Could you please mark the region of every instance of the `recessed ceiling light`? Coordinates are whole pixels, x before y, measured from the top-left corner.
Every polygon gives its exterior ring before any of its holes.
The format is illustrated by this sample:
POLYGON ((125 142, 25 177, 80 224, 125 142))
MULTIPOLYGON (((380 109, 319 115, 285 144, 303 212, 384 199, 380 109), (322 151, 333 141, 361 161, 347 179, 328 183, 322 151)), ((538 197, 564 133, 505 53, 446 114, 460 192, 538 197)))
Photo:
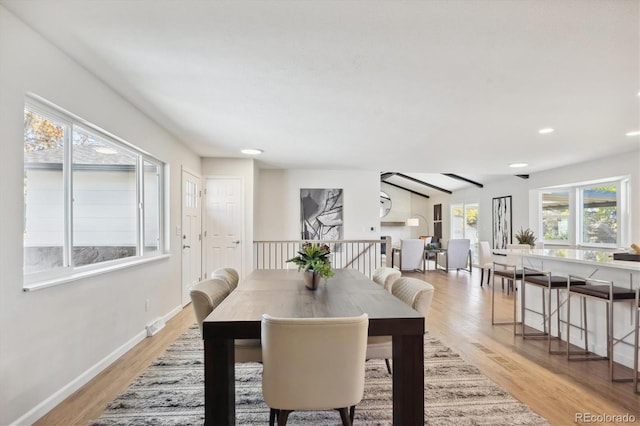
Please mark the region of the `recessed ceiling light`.
POLYGON ((260 149, 254 149, 248 148, 250 149, 243 149, 242 148, 241 153, 248 155, 258 155, 264 152, 260 149))
POLYGON ((552 128, 542 128, 538 130, 539 135, 540 134, 549 134, 554 132, 554 129, 552 128))
POLYGON ((112 148, 106 147, 97 147, 96 146, 95 151, 99 153, 104 154, 112 155, 117 154, 118 151, 112 148))
POLYGON ((509 167, 514 168, 518 168, 527 167, 528 165, 528 163, 513 163, 509 165, 509 167))
POLYGON ((631 131, 626 133, 626 136, 640 136, 640 130, 635 130, 637 131, 631 131))

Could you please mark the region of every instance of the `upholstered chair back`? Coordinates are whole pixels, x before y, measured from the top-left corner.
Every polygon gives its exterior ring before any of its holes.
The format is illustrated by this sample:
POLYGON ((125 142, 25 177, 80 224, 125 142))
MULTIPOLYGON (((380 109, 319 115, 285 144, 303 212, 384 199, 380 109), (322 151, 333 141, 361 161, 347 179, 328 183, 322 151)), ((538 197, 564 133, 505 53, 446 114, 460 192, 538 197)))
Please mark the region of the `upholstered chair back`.
POLYGON ((490 246, 488 241, 479 241, 479 266, 482 268, 491 268, 493 264, 493 256, 491 251, 490 246))
POLYGON ((364 314, 358 317, 336 318, 276 318, 263 314, 261 333, 263 360, 263 378, 262 383, 264 400, 269 407, 279 410, 322 410, 353 406, 360 402, 363 396, 366 346, 368 330, 368 316, 364 314))
POLYGON ((448 269, 461 269, 470 268, 469 259, 470 239, 452 239, 448 241, 447 249, 447 253, 448 269))
POLYGON ((401 239, 400 266, 402 270, 412 270, 423 269, 424 259, 425 240, 419 239, 401 239))
POLYGON ((202 332, 202 322, 229 294, 229 287, 226 281, 220 279, 212 278, 196 284, 190 289, 190 295, 196 319, 201 332, 202 332))
POLYGON ((401 275, 400 271, 394 268, 386 267, 380 267, 373 271, 372 280, 383 287, 386 290, 390 292, 393 284, 401 275))
POLYGON ((221 279, 227 282, 229 286, 229 290, 230 292, 236 289, 238 285, 239 279, 239 275, 237 271, 233 268, 221 268, 214 271, 211 278, 216 278, 221 279))
POLYGON ((432 301, 434 292, 434 288, 431 284, 416 278, 404 277, 400 277, 394 283, 392 289, 392 294, 414 309, 422 314, 425 318, 425 324, 432 301))

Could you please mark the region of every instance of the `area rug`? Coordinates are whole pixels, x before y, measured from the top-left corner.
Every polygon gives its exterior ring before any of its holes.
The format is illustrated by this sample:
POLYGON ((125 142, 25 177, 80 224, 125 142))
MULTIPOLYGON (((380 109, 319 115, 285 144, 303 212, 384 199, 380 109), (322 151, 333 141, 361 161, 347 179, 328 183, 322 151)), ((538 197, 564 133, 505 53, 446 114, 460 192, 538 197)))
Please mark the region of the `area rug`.
MULTIPOLYGON (((122 394, 109 404, 102 416, 90 423, 91 426, 136 425, 201 425, 204 421, 203 394, 203 345, 197 326, 193 326, 168 348, 166 352, 122 394)), ((492 382, 475 367, 467 363, 457 354, 435 339, 425 336, 425 425, 548 425, 547 421, 511 396, 508 392, 492 382)), ((388 425, 392 423, 391 378, 388 374, 383 360, 369 360, 366 365, 366 380, 364 398, 356 409, 354 425, 388 425)), ((254 363, 236 364, 236 423, 240 425, 268 425, 269 411, 262 398, 261 387, 261 365, 254 363)), ((288 425, 341 425, 338 411, 321 411, 316 412, 295 412, 290 415, 288 425)))

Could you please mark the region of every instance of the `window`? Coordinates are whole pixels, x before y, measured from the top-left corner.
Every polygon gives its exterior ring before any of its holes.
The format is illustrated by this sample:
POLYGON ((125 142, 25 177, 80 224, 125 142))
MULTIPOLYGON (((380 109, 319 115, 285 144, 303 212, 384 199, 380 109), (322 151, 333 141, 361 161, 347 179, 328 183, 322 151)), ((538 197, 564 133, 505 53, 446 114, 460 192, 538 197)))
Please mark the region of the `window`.
POLYGON ((540 207, 541 235, 544 243, 594 247, 613 248, 629 244, 630 231, 629 227, 628 200, 628 178, 613 178, 602 182, 581 184, 569 187, 540 190, 540 207))
POLYGON ((26 284, 71 275, 80 268, 89 268, 93 265, 103 266, 106 262, 119 263, 160 254, 163 235, 162 202, 163 164, 148 155, 83 121, 49 106, 43 105, 36 101, 28 100, 25 107, 24 120, 24 270, 26 284))
POLYGON ((478 244, 478 230, 477 226, 478 214, 478 204, 451 204, 451 239, 458 239, 462 238, 470 240, 470 247, 472 251, 472 259, 474 263, 477 263, 478 244))
POLYGON ((618 238, 618 204, 617 199, 618 185, 614 183, 613 184, 588 186, 581 188, 579 192, 581 212, 580 216, 581 220, 581 235, 580 243, 584 245, 608 245, 617 246, 618 238))
POLYGON ((542 212, 541 216, 542 220, 542 240, 546 242, 562 243, 569 240, 570 213, 569 194, 569 190, 560 190, 558 191, 545 191, 541 193, 542 212))

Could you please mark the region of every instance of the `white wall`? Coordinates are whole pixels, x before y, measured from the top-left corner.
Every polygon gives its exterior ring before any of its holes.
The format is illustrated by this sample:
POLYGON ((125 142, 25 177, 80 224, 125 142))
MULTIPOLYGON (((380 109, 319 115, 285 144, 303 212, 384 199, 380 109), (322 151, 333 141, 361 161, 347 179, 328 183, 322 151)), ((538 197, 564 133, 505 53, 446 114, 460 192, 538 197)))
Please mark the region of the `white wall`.
POLYGON ((2 166, 0 170, 0 214, 3 231, 0 248, 0 424, 30 424, 98 372, 114 356, 142 338, 145 325, 157 317, 166 315, 181 307, 181 271, 179 238, 170 239, 171 258, 32 292, 23 292, 22 258, 23 198, 22 178, 23 174, 23 115, 25 92, 35 93, 147 151, 169 165, 167 214, 173 230, 180 224, 180 170, 182 165, 194 171, 200 171, 200 159, 142 113, 0 6, 0 139, 2 146, 2 166), (145 299, 150 300, 149 311, 145 312, 145 299))
POLYGON ((257 181, 255 215, 255 240, 299 240, 301 236, 300 207, 300 188, 343 188, 344 215, 343 239, 378 239, 380 234, 379 203, 379 173, 375 171, 313 170, 278 170, 260 169, 257 181))

